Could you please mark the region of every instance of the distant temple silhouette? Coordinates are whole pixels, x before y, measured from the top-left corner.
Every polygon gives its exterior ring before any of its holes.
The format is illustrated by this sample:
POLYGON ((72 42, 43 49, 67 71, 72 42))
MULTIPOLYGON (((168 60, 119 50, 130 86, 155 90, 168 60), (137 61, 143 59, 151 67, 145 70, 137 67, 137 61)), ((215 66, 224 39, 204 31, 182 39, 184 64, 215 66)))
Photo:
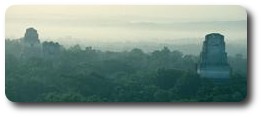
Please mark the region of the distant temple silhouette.
POLYGON ((197 68, 197 72, 201 78, 205 78, 222 79, 226 79, 230 78, 231 70, 231 69, 227 61, 227 54, 225 51, 225 47, 224 36, 218 33, 212 33, 205 36, 205 40, 203 43, 202 51, 200 54, 200 62, 197 68))
POLYGON ((59 44, 59 43, 43 41, 45 42, 41 43, 39 37, 39 36, 36 29, 35 29, 31 27, 31 28, 26 29, 26 31, 24 36, 25 37, 21 39, 22 48, 21 53, 21 57, 24 58, 39 57, 52 58, 56 56, 56 55, 60 53, 61 47, 59 44))
POLYGON ((21 55, 23 58, 28 57, 37 57, 41 55, 42 49, 41 45, 37 31, 33 28, 29 28, 27 29, 26 30, 26 34, 25 32, 24 39, 23 37, 21 41, 22 47, 21 55))

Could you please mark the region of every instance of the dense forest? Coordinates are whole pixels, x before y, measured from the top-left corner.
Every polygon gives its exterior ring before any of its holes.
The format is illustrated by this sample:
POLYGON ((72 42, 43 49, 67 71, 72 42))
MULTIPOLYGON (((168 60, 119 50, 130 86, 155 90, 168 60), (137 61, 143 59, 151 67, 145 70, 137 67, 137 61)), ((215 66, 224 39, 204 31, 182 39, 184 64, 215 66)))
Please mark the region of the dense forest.
POLYGON ((228 57, 228 61, 232 69, 232 74, 230 79, 221 81, 216 81, 204 78, 199 78, 196 72, 196 66, 200 57, 192 55, 185 55, 178 50, 171 50, 167 47, 147 53, 137 47, 129 51, 117 52, 96 50, 91 47, 81 48, 78 44, 69 48, 63 48, 61 45, 61 50, 53 56, 46 55, 37 57, 21 58, 19 54, 22 48, 18 40, 5 40, 5 69, 6 95, 9 100, 17 102, 233 102, 243 101, 247 94, 247 59, 240 54, 228 57))

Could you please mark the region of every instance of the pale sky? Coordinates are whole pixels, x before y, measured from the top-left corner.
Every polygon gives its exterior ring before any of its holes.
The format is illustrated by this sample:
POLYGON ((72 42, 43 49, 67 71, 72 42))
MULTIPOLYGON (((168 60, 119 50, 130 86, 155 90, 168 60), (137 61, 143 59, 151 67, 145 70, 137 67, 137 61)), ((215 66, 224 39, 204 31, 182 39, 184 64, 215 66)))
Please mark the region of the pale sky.
POLYGON ((202 38, 207 34, 213 32, 222 33, 228 39, 236 40, 239 39, 246 39, 247 35, 247 15, 245 9, 240 6, 162 6, 84 6, 86 5, 76 6, 28 6, 23 5, 21 6, 12 6, 6 10, 6 17, 5 38, 19 38, 24 36, 26 28, 33 27, 38 30, 40 39, 47 40, 52 40, 71 43, 72 41, 77 42, 86 42, 90 41, 105 42, 113 42, 132 41, 136 42, 143 41, 157 41, 182 39, 193 38, 202 38))

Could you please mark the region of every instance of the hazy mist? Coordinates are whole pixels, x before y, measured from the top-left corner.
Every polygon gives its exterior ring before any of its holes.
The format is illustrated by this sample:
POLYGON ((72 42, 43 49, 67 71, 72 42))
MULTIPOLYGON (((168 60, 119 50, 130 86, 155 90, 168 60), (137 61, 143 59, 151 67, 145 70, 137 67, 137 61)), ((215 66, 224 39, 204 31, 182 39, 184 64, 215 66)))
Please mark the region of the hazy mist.
POLYGON ((119 6, 37 6, 13 6, 6 10, 5 41, 5 93, 7 98, 13 102, 117 102, 173 102, 177 103, 186 102, 242 102, 247 96, 248 92, 247 79, 248 75, 247 46, 247 15, 245 10, 239 6, 127 6, 123 5, 119 6))
POLYGON ((147 45, 154 45, 158 46, 168 44, 174 44, 178 45, 191 44, 201 45, 204 37, 207 33, 217 32, 225 35, 225 41, 229 44, 242 42, 246 45, 247 33, 247 15, 245 9, 239 6, 142 6, 77 6, 28 6, 22 5, 24 6, 12 6, 6 10, 6 38, 14 39, 23 37, 26 28, 33 27, 37 29, 41 40, 56 41, 66 46, 69 46, 73 44, 79 44, 83 46, 93 46, 94 48, 111 49, 106 47, 112 44, 120 43, 125 47, 111 48, 113 50, 128 48, 127 45, 134 47, 138 44, 144 43, 147 45))

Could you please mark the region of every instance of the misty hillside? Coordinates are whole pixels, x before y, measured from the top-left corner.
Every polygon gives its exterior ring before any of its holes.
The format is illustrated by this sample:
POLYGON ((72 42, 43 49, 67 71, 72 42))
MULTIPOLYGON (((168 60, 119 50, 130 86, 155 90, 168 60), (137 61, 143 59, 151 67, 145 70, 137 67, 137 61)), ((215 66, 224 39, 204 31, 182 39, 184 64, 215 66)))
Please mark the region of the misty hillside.
MULTIPOLYGON (((202 47, 203 40, 201 39, 181 39, 174 42, 174 41, 167 40, 167 41, 161 43, 161 42, 113 42, 94 42, 82 41, 79 45, 84 48, 84 47, 89 46, 102 51, 114 51, 118 52, 125 51, 129 51, 133 49, 134 48, 138 48, 143 50, 144 52, 149 53, 160 49, 164 47, 168 47, 171 50, 178 50, 184 53, 185 54, 190 54, 198 56, 200 54, 202 47)), ((245 57, 247 57, 247 47, 246 42, 243 38, 243 41, 232 41, 227 44, 226 42, 226 52, 227 52, 229 56, 234 56, 237 54, 241 54, 245 57)), ((73 42, 69 44, 68 42, 62 42, 63 46, 64 44, 66 48, 68 48, 74 44, 78 44, 77 42, 73 42)))
POLYGON ((179 50, 172 50, 167 47, 163 47, 146 54, 143 49, 134 48, 129 51, 123 51, 119 52, 111 51, 103 51, 89 47, 83 48, 78 45, 63 49, 61 45, 55 42, 42 42, 43 53, 29 53, 21 56, 22 46, 18 40, 6 40, 5 60, 6 86, 6 94, 9 100, 17 102, 225 102, 232 101, 237 102, 243 100, 246 94, 247 59, 237 56, 229 57, 228 60, 233 70, 231 78, 226 81, 222 87, 210 79, 200 78, 196 73, 196 65, 198 62, 198 56, 190 55, 185 54, 179 50))

